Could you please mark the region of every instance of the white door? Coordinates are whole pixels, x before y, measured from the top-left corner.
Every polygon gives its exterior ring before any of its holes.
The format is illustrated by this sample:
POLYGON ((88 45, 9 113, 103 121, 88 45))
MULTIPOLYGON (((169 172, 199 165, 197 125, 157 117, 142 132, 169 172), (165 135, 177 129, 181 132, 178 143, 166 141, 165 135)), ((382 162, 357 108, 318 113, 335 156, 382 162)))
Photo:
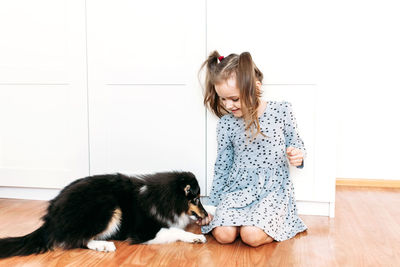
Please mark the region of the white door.
POLYGON ((205 112, 202 102, 202 93, 196 75, 205 55, 205 11, 203 1, 186 1, 182 0, 172 1, 100 1, 90 0, 87 5, 88 15, 89 108, 90 136, 90 174, 117 172, 129 174, 141 174, 174 170, 192 171, 199 179, 203 191, 205 182, 205 112))
POLYGON ((78 0, 52 1, 7 0, 0 2, 0 169, 0 187, 61 188, 71 181, 88 174, 87 96, 86 83, 85 38, 85 7, 83 2, 78 0))

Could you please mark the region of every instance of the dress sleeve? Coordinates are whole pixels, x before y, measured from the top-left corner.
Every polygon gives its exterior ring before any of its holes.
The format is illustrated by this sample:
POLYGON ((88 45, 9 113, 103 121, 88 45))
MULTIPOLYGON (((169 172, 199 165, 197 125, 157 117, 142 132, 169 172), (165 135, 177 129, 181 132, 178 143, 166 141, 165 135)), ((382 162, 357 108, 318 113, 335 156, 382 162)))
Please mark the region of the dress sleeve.
POLYGON ((214 176, 211 190, 210 194, 209 203, 211 205, 217 206, 221 200, 221 194, 228 178, 231 167, 233 163, 233 146, 229 136, 228 129, 229 126, 224 118, 221 118, 218 123, 217 128, 217 141, 218 145, 217 150, 217 156, 216 161, 214 167, 214 176))
POLYGON ((303 161, 302 165, 298 166, 298 168, 303 168, 304 166, 304 160, 306 156, 306 150, 304 146, 304 143, 299 134, 296 119, 293 112, 291 103, 287 102, 283 102, 283 107, 284 129, 286 147, 294 147, 300 149, 303 153, 303 161))

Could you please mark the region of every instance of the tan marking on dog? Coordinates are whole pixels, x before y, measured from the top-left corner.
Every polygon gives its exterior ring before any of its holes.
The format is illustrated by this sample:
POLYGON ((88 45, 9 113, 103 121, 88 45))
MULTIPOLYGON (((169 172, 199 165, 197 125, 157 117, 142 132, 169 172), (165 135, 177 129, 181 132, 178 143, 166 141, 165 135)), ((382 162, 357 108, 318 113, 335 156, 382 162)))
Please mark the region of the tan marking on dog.
POLYGON ((195 205, 191 203, 189 203, 189 208, 188 213, 190 216, 192 212, 196 213, 197 215, 203 219, 206 217, 204 213, 204 212, 201 211, 198 206, 195 205))
POLYGON ((102 232, 96 236, 96 239, 105 239, 110 237, 119 230, 120 224, 121 224, 122 212, 118 207, 117 209, 115 209, 108 225, 106 229, 102 232))

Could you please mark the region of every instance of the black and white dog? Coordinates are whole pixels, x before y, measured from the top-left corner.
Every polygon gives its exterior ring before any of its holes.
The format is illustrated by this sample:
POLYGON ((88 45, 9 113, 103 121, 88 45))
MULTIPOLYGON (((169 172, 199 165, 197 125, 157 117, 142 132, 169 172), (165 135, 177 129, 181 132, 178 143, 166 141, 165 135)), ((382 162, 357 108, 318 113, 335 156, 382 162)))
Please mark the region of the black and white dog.
POLYGON ((197 242, 202 243, 206 242, 206 237, 183 230, 189 223, 191 219, 200 219, 208 216, 200 201, 200 188, 194 175, 189 172, 166 172, 132 177, 121 174, 91 176, 74 181, 63 189, 57 197, 50 201, 47 213, 43 218, 44 223, 40 228, 25 236, 0 239, 0 258, 21 255, 27 255, 45 252, 55 247, 60 247, 65 249, 80 248, 87 248, 100 251, 115 251, 115 243, 105 240, 127 240, 132 244, 144 243, 149 244, 156 244, 180 241, 193 243, 197 242))

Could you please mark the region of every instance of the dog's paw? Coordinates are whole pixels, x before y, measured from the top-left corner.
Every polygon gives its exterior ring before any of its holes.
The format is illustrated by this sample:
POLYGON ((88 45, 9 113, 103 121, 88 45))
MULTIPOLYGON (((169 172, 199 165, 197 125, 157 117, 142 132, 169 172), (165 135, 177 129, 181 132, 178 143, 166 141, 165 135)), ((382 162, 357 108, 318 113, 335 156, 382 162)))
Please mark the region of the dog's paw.
POLYGON ((88 242, 87 247, 90 249, 98 251, 107 252, 112 252, 116 250, 116 248, 113 242, 106 241, 92 240, 88 242))
POLYGON ((203 205, 204 208, 207 212, 208 213, 212 215, 215 215, 216 209, 216 207, 215 206, 207 205, 203 205))
POLYGON ((195 235, 192 239, 190 243, 205 243, 207 241, 205 236, 203 235, 195 235))

